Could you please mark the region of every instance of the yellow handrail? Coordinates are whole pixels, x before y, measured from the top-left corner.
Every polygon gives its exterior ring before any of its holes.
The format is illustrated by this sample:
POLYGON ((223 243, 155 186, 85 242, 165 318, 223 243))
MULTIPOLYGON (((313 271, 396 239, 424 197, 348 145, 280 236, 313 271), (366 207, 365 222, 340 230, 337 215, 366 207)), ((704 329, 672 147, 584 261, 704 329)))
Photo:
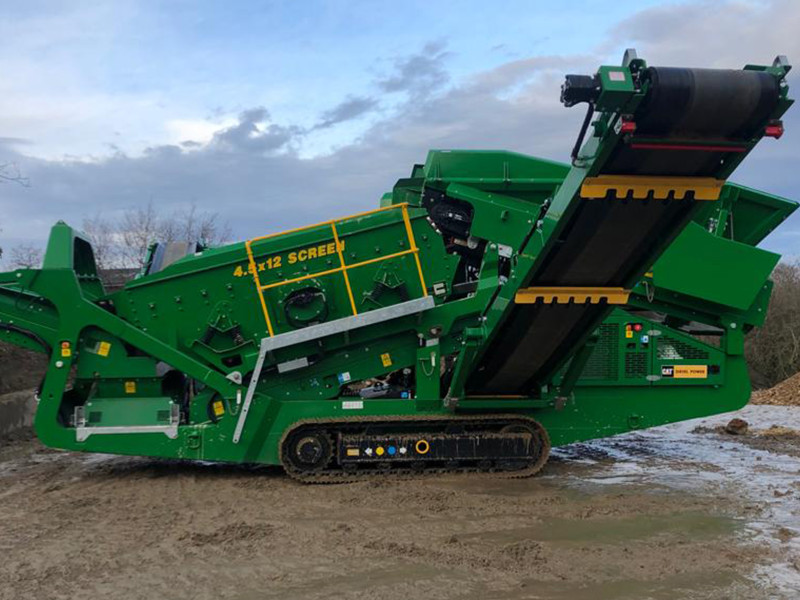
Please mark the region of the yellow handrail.
POLYGON ((408 205, 408 203, 401 203, 353 214, 342 218, 328 220, 314 224, 304 226, 253 238, 249 243, 255 242, 267 239, 318 227, 329 225, 338 221, 343 221, 352 219, 402 207, 408 205))
POLYGON ((357 309, 348 274, 348 270, 410 254, 414 255, 423 295, 428 295, 419 257, 419 249, 416 244, 408 213, 408 203, 401 203, 344 217, 254 238, 245 242, 248 257, 249 267, 253 274, 254 281, 270 337, 274 336, 274 332, 263 291, 316 277, 342 272, 353 315, 358 315, 357 309), (261 284, 252 248, 252 243, 310 229, 330 225, 340 263, 339 267, 330 269, 264 285, 261 284), (402 212, 402 216, 410 248, 402 251, 348 265, 345 261, 343 250, 335 223, 400 208, 402 212))
POLYGON ((246 246, 250 268, 253 274, 255 283, 259 293, 260 300, 266 323, 270 338, 274 335, 273 328, 271 323, 263 294, 261 290, 260 279, 258 275, 258 270, 255 263, 250 241, 247 241, 246 246))
POLYGON ((410 249, 414 254, 416 264, 424 297, 427 296, 427 289, 424 278, 419 257, 418 247, 416 245, 407 210, 407 203, 402 203, 402 213, 405 226, 410 245, 410 249))
POLYGON ((353 313, 353 315, 357 315, 357 309, 355 303, 343 254, 343 249, 340 244, 339 237, 336 228, 335 223, 331 222, 331 227, 334 238, 334 243, 340 260, 340 264, 346 287, 346 288, 353 313))

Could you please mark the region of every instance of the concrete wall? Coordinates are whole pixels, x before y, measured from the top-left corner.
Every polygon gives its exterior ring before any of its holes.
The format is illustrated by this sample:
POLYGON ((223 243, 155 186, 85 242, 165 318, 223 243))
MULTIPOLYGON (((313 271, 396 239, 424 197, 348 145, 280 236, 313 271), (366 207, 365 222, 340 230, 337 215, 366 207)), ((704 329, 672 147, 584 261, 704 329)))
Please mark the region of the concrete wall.
POLYGON ((21 430, 32 427, 36 408, 36 402, 32 391, 23 391, 21 392, 14 392, 0 396, 0 442, 4 441, 13 434, 21 430))

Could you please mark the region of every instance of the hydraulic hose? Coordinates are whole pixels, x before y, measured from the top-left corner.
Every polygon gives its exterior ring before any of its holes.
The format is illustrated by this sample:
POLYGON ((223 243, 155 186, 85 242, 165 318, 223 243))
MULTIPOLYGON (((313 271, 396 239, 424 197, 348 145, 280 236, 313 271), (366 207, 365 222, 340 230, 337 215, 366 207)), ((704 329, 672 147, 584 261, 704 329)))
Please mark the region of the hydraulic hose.
POLYGON ((52 354, 52 348, 50 344, 40 336, 30 331, 11 324, 0 323, 0 330, 8 331, 22 335, 30 339, 40 345, 47 354, 52 354))

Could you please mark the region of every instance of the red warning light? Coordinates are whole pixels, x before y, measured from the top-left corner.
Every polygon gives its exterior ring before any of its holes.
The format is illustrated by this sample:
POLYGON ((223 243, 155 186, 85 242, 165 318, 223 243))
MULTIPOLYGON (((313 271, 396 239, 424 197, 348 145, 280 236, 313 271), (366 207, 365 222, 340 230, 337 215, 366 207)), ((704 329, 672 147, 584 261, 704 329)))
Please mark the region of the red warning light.
POLYGON ((623 120, 620 126, 620 132, 623 134, 631 134, 635 133, 636 129, 636 122, 628 120, 623 120))
POLYGON ((637 332, 641 331, 643 327, 641 323, 637 323, 633 325, 633 329, 637 332))
POLYGON ((783 124, 780 122, 774 122, 766 126, 764 136, 779 139, 783 135, 784 131, 783 124))

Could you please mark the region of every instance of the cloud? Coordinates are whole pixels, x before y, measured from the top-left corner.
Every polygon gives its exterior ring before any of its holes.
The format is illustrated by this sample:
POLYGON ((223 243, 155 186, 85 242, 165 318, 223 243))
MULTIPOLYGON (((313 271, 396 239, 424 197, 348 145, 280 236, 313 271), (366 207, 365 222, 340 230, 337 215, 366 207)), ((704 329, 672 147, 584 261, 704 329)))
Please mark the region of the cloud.
POLYGON ((647 62, 665 66, 697 66, 723 68, 738 68, 748 63, 769 64, 780 53, 800 61, 800 37, 797 33, 800 22, 800 3, 793 0, 751 1, 730 1, 704 0, 655 7, 642 10, 621 22, 610 31, 604 50, 611 50, 623 39, 637 47, 642 57, 653 57, 647 62))
MULTIPOLYGON (((119 152, 96 161, 72 160, 58 161, 24 157, 20 164, 32 181, 32 193, 17 189, 0 198, 4 220, 1 224, 7 239, 44 238, 51 223, 60 218, 78 225, 84 217, 100 212, 109 218, 150 199, 158 210, 170 212, 193 203, 200 209, 218 212, 232 225, 237 237, 253 236, 376 206, 381 194, 391 189, 397 178, 408 176, 414 164, 424 161, 428 148, 504 148, 556 158, 565 157, 582 115, 562 108, 557 100, 561 68, 570 59, 558 58, 500 67, 474 75, 461 83, 401 103, 392 113, 374 123, 356 140, 324 155, 301 159, 292 148, 306 133, 295 125, 275 123, 263 106, 241 111, 235 123, 215 131, 207 143, 167 144, 148 147, 139 157, 119 152), (523 86, 506 99, 496 93, 523 86)), ((351 118, 370 103, 343 109, 347 100, 327 113, 328 120, 351 118)), ((413 89, 422 90, 424 86, 414 82, 413 89)))
MULTIPOLYGON (((782 21, 798 22, 800 6, 778 1, 765 9, 761 3, 704 2, 641 11, 610 32, 607 44, 572 55, 542 55, 513 60, 453 80, 447 72, 448 48, 441 42, 429 42, 420 51, 394 59, 388 73, 378 76, 372 86, 385 93, 399 94, 396 103, 378 112, 378 100, 369 93, 344 95, 344 100, 323 113, 311 129, 275 118, 264 106, 243 109, 235 119, 202 130, 203 136, 174 137, 174 144, 151 145, 139 156, 118 151, 90 160, 49 160, 24 155, 25 146, 0 138, 0 155, 16 162, 33 187, 0 187, 1 229, 5 246, 17 241, 44 240, 49 226, 59 218, 79 225, 83 217, 101 212, 108 218, 151 199, 155 207, 168 213, 195 203, 198 209, 216 212, 229 221, 237 238, 257 235, 374 207, 398 178, 408 176, 414 163, 423 162, 429 148, 505 149, 566 161, 584 114, 580 109, 565 110, 559 103, 559 88, 565 72, 592 73, 599 64, 617 64, 623 47, 635 45, 650 64, 736 67, 748 61, 770 62, 777 52, 800 54, 795 31, 782 21), (376 119, 368 121, 357 137, 322 155, 306 156, 296 150, 315 132, 374 113, 376 119), (712 52, 696 42, 699 38, 709 42, 712 52), (757 32, 769 32, 759 47, 757 32), (683 18, 669 16, 676 10, 683 18)), ((780 141, 766 140, 737 173, 735 180, 779 194, 794 195, 800 187, 796 158, 800 153, 800 109, 785 118, 787 133, 780 141)), ((769 247, 798 255, 795 235, 770 237, 769 247)), ((800 214, 782 226, 784 232, 800 231, 800 214)))
POLYGON ((345 100, 333 108, 324 112, 319 123, 313 129, 323 129, 331 127, 337 124, 359 118, 376 109, 379 105, 378 100, 372 97, 360 96, 348 96, 345 100))
POLYGON ((449 77, 442 64, 447 55, 445 42, 439 41, 426 43, 421 52, 408 56, 395 59, 393 72, 377 82, 380 89, 386 93, 407 92, 412 95, 418 95, 428 93, 447 84, 449 77))
POLYGON ((217 115, 216 119, 172 119, 167 121, 166 128, 172 141, 181 145, 194 144, 201 145, 209 142, 220 129, 226 127, 230 127, 239 121, 234 118, 219 118, 223 115, 217 115))
POLYGON ((0 137, 0 147, 30 146, 33 143, 29 140, 24 138, 14 137, 0 137))
POLYGON ((260 153, 275 152, 285 147, 297 136, 301 134, 301 128, 293 126, 282 126, 270 122, 270 115, 265 107, 255 107, 243 111, 239 116, 238 123, 214 133, 210 144, 220 151, 237 152, 242 151, 260 153))

